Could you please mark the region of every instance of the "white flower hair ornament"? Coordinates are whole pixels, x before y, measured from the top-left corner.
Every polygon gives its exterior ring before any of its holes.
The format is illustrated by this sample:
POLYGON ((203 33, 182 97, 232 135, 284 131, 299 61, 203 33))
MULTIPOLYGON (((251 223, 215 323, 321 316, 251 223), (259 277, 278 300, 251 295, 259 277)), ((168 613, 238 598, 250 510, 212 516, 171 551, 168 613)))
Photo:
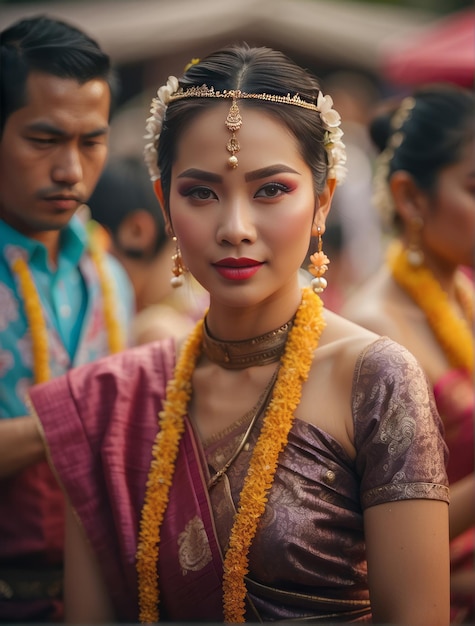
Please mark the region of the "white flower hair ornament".
POLYGON ((199 87, 179 88, 179 83, 176 77, 170 76, 166 84, 158 89, 157 95, 152 101, 149 117, 146 122, 146 131, 145 138, 147 142, 144 149, 144 158, 152 181, 159 180, 161 175, 157 163, 157 152, 158 142, 167 108, 170 102, 188 98, 225 98, 233 100, 225 124, 232 134, 226 148, 231 154, 227 161, 232 168, 238 167, 238 159, 236 154, 241 149, 235 133, 241 128, 242 122, 238 106, 238 99, 255 99, 296 106, 318 112, 320 116, 325 131, 324 144, 328 157, 328 178, 336 180, 337 184, 342 183, 346 175, 346 152, 345 145, 342 140, 343 132, 340 127, 341 119, 339 114, 333 107, 333 99, 329 96, 324 96, 320 91, 316 103, 312 103, 301 99, 298 94, 282 96, 266 94, 256 94, 235 90, 216 91, 213 87, 209 88, 205 84, 199 87))
POLYGON ((325 96, 319 91, 316 105, 323 123, 325 130, 325 137, 324 141, 328 156, 329 163, 328 170, 328 178, 335 178, 338 184, 344 181, 347 173, 346 162, 347 158, 345 145, 341 139, 344 133, 340 126, 341 122, 341 116, 333 107, 333 100, 330 95, 325 96))
POLYGON ((152 100, 150 111, 150 115, 146 121, 146 133, 144 137, 148 142, 145 146, 144 151, 144 159, 149 171, 150 176, 152 181, 160 179, 160 171, 157 164, 157 149, 158 141, 162 128, 163 121, 171 95, 177 91, 179 85, 178 80, 175 76, 170 76, 166 84, 159 88, 157 92, 157 96, 152 100))

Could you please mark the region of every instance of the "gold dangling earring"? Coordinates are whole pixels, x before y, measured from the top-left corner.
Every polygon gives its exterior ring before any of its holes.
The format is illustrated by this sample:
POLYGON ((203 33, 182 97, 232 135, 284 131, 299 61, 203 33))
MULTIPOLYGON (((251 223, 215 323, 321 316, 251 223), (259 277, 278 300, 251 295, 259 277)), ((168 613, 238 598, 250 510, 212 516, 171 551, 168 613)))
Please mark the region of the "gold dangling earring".
POLYGON ((318 251, 310 256, 310 260, 311 264, 307 267, 309 271, 314 277, 311 282, 311 285, 315 293, 320 294, 327 286, 327 281, 323 276, 328 269, 329 259, 322 250, 322 243, 321 228, 317 226, 318 238, 318 251))
POLYGON ((173 275, 170 281, 173 288, 177 288, 183 285, 184 281, 184 274, 187 270, 186 266, 184 265, 177 239, 174 235, 173 240, 175 244, 175 252, 172 256, 173 265, 172 270, 173 275))
POLYGON ((411 219, 409 226, 409 244, 406 250, 407 261, 411 267, 416 268, 421 267, 424 261, 424 254, 420 247, 420 235, 423 225, 423 221, 420 216, 416 216, 411 219))

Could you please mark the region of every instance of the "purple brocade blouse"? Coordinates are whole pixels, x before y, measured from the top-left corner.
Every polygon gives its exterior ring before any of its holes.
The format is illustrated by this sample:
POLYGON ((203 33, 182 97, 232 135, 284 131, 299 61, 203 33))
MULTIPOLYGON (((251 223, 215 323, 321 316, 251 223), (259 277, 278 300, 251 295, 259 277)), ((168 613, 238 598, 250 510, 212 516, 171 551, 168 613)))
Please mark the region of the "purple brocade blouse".
MULTIPOLYGON (((354 374, 353 395, 356 458, 352 460, 342 446, 327 433, 302 420, 295 420, 287 446, 281 457, 266 509, 250 551, 250 568, 248 621, 307 619, 318 617, 327 621, 365 621, 370 611, 364 541, 363 512, 365 508, 385 502, 417 498, 428 498, 448 501, 448 484, 445 471, 446 449, 442 436, 442 427, 425 379, 413 357, 403 348, 386 338, 373 342, 360 357, 354 374)), ((230 480, 223 480, 210 491, 222 550, 226 547, 234 513, 254 442, 259 434, 257 428, 250 436, 250 447, 227 472, 230 480)), ((208 463, 214 465, 213 459, 227 458, 246 428, 243 424, 239 429, 205 448, 208 463)), ((223 464, 216 461, 215 470, 223 464)))

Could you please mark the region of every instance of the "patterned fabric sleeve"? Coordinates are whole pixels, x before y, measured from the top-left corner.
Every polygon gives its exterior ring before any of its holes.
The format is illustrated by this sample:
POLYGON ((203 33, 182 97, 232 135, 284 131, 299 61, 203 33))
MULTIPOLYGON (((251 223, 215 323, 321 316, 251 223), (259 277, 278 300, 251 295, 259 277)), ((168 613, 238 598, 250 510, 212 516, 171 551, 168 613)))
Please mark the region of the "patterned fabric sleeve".
POLYGON ((443 425, 435 407, 435 403, 426 378, 416 359, 403 347, 387 338, 380 338, 370 345, 361 356, 356 367, 353 385, 353 415, 355 427, 356 466, 361 479, 361 500, 363 508, 386 502, 410 499, 433 499, 449 501, 448 482, 446 473, 447 449, 443 436, 443 425))

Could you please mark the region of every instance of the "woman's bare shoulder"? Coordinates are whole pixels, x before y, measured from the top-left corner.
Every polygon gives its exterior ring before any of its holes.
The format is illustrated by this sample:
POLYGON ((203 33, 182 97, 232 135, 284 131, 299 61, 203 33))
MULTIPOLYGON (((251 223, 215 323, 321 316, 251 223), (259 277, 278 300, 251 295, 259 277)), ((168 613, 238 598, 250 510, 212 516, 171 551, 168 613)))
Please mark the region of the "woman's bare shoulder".
POLYGON ((396 355, 407 355, 410 359, 414 358, 402 342, 387 334, 378 334, 348 320, 341 316, 331 312, 327 312, 327 326, 323 334, 318 358, 322 359, 329 358, 333 359, 333 367, 335 372, 341 372, 347 377, 353 375, 358 362, 366 355, 377 353, 390 360, 396 355))
POLYGON ((315 354, 314 363, 302 402, 296 415, 324 430, 338 440, 352 458, 355 453, 353 442, 353 422, 351 410, 351 399, 355 372, 360 358, 373 344, 381 340, 380 336, 330 311, 325 310, 326 326, 315 354), (325 402, 322 406, 321 398, 325 398, 325 402))
POLYGON ((336 355, 340 354, 348 357, 352 352, 355 356, 369 344, 376 340, 381 335, 373 331, 342 316, 331 311, 325 310, 325 315, 326 327, 322 336, 320 344, 320 348, 327 353, 336 355))

